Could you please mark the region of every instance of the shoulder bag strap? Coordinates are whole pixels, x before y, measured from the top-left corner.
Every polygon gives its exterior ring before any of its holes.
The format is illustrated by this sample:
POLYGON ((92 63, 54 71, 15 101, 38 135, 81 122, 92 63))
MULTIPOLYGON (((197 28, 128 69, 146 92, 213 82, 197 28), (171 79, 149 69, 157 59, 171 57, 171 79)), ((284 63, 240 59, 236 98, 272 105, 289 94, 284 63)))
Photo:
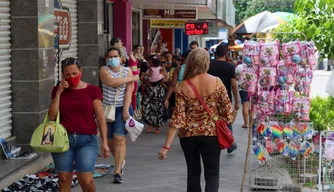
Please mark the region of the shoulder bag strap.
MULTIPOLYGON (((117 101, 118 101, 121 89, 121 86, 119 86, 116 90, 115 98, 114 105, 116 106, 117 101)), ((123 75, 123 68, 121 65, 120 72, 120 76, 122 79, 123 75)))
POLYGON ((193 91, 196 96, 201 103, 202 105, 210 116, 212 116, 212 114, 210 110, 207 105, 206 105, 204 101, 194 86, 191 82, 190 80, 186 80, 186 82, 193 91))

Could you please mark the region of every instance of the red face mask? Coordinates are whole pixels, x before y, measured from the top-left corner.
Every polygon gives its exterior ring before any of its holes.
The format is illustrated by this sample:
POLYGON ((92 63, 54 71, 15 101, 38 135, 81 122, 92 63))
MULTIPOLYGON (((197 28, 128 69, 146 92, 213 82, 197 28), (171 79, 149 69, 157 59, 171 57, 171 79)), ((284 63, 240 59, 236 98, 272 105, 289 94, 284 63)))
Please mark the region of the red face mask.
POLYGON ((66 80, 68 83, 70 87, 76 87, 79 83, 82 76, 81 72, 78 76, 74 77, 67 78, 66 80))

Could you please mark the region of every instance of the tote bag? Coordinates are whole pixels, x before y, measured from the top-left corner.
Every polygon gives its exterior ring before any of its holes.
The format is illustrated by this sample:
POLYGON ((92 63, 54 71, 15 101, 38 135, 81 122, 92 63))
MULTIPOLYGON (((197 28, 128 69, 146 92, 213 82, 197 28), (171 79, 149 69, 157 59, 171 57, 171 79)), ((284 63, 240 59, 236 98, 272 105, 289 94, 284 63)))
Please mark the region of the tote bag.
POLYGON ((31 138, 30 145, 35 151, 42 152, 48 152, 59 153, 67 151, 69 148, 69 141, 67 131, 60 123, 60 113, 57 114, 57 116, 56 121, 48 121, 48 113, 47 113, 42 124, 39 125, 35 130, 31 138))

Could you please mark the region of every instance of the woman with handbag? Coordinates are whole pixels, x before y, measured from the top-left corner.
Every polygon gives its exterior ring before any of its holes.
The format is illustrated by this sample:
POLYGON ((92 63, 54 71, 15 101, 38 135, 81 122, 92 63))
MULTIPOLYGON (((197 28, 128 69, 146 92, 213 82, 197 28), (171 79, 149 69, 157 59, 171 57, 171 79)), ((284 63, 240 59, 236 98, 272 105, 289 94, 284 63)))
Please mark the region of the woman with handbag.
POLYGON ((134 81, 139 81, 139 76, 135 75, 133 76, 130 68, 121 66, 121 52, 117 47, 112 47, 107 51, 106 56, 106 66, 101 67, 99 71, 102 84, 102 90, 104 99, 103 102, 106 108, 105 114, 107 119, 108 133, 108 143, 112 154, 115 160, 115 168, 114 183, 123 183, 121 176, 123 173, 123 168, 125 163, 126 149, 126 138, 127 132, 125 128, 125 121, 129 118, 130 114, 133 115, 133 110, 131 104, 132 95, 134 88, 134 81))
POLYGON ((98 123, 102 140, 102 144, 101 148, 103 157, 106 158, 110 155, 110 152, 107 141, 107 129, 102 106, 102 95, 98 87, 81 81, 82 73, 82 68, 78 60, 74 58, 67 58, 61 62, 61 65, 63 77, 61 81, 52 91, 52 101, 48 113, 51 120, 56 120, 57 114, 60 113, 60 122, 66 129, 68 133, 70 147, 66 152, 58 153, 51 153, 55 165, 55 169, 58 173, 59 191, 64 192, 70 192, 71 190, 73 165, 75 161, 76 170, 79 183, 83 191, 95 192, 95 186, 93 178, 94 167, 98 156, 98 150, 97 127, 95 120, 95 117, 98 123))
POLYGON ((219 78, 207 74, 209 67, 209 59, 208 52, 202 48, 195 48, 189 55, 186 61, 186 66, 183 81, 175 90, 176 98, 176 104, 169 127, 165 144, 158 154, 158 158, 162 160, 166 158, 167 154, 170 150, 170 146, 177 132, 179 131, 180 143, 184 153, 188 171, 187 180, 187 192, 201 192, 200 182, 201 172, 201 156, 204 167, 204 174, 206 182, 205 189, 206 192, 218 192, 219 184, 219 177, 220 157, 221 149, 217 138, 217 134, 214 117, 223 120, 227 123, 232 122, 232 107, 225 87, 219 78), (200 96, 201 96, 211 112, 211 115, 207 112, 190 86, 186 81, 190 81, 194 88, 198 90, 200 96))

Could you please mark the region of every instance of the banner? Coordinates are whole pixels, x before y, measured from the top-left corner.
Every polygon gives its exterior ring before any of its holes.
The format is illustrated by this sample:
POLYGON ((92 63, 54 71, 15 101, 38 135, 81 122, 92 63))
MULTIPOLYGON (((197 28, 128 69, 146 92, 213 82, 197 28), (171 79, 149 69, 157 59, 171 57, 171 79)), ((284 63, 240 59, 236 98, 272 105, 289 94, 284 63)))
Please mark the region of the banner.
POLYGON ((184 20, 152 20, 151 18, 150 23, 150 28, 177 28, 184 29, 185 27, 185 23, 188 21, 184 20))

